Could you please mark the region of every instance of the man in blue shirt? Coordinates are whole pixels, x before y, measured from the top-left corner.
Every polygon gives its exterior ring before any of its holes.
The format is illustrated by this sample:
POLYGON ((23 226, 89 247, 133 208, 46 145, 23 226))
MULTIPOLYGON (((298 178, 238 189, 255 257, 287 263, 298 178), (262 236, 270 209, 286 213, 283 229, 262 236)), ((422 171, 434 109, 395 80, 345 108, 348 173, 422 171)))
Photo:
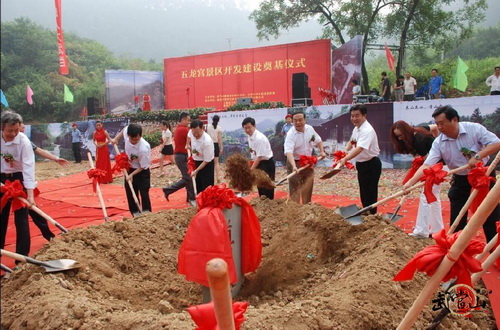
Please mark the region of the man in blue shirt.
POLYGON ((82 139, 82 135, 80 131, 78 130, 77 125, 78 124, 74 123, 72 125, 72 149, 75 161, 75 163, 81 163, 81 153, 80 146, 82 139))
POLYGON ((442 77, 438 75, 438 70, 436 69, 432 69, 431 74, 431 76, 429 84, 429 95, 431 99, 441 99, 443 81, 442 77))
POLYGON ((285 118, 285 122, 287 122, 283 125, 281 133, 282 136, 286 136, 291 127, 293 127, 292 120, 292 116, 291 114, 287 114, 285 118))
MULTIPOLYGON (((465 122, 459 122, 459 116, 456 110, 449 105, 438 107, 432 115, 441 134, 435 139, 424 163, 411 179, 404 186, 405 190, 417 183, 420 178, 423 174, 424 169, 428 168, 443 159, 444 162, 451 170, 467 164, 472 168, 480 161, 484 163, 488 162, 488 157, 500 151, 500 140, 494 133, 490 132, 483 126, 477 123, 465 122), (471 152, 469 156, 462 154, 463 147, 467 149, 471 152)), ((470 195, 472 188, 468 180, 468 174, 469 170, 465 170, 454 175, 452 181, 448 194, 450 202, 450 225, 454 222, 470 195)), ((496 234, 496 223, 500 218, 500 208, 497 203, 496 207, 486 220, 483 227, 487 241, 490 241, 496 234)), ((462 230, 465 226, 467 222, 467 215, 466 213, 459 223, 455 231, 462 230)), ((495 177, 495 171, 493 171, 490 176, 495 177)))

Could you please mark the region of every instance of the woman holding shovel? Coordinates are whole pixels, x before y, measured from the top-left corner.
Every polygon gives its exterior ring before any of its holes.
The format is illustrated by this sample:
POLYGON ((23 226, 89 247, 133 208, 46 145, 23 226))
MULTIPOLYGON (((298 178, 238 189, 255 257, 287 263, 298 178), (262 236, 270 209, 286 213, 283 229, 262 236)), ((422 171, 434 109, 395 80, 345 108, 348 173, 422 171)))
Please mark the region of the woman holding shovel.
MULTIPOLYGON (((437 125, 432 125, 420 127, 413 127, 401 120, 394 123, 391 128, 390 136, 396 152, 403 154, 419 155, 421 158, 415 158, 411 168, 403 182, 406 183, 413 175, 418 168, 423 162, 427 156, 434 140, 440 134, 437 125)), ((444 227, 442 216, 441 207, 440 194, 442 185, 433 185, 432 192, 435 196, 437 200, 432 203, 428 203, 423 191, 420 197, 420 201, 414 231, 409 235, 417 238, 427 238, 434 233, 441 231, 444 227)))

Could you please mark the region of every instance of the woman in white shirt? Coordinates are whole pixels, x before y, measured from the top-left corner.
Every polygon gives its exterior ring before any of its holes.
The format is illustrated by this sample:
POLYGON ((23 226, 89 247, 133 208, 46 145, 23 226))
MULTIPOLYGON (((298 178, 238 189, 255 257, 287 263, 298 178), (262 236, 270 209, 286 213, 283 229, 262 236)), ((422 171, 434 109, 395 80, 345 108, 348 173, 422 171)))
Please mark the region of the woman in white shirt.
POLYGON ((161 151, 160 158, 160 174, 157 176, 161 177, 165 174, 163 170, 164 160, 166 157, 171 162, 167 164, 170 165, 176 164, 173 155, 173 142, 171 128, 170 124, 166 121, 161 122, 162 136, 162 142, 160 146, 161 151))
POLYGON ((220 173, 219 156, 223 153, 222 130, 221 126, 217 124, 221 118, 217 115, 214 115, 212 119, 212 125, 207 125, 207 132, 214 142, 214 150, 215 156, 214 160, 215 170, 215 179, 217 185, 221 182, 220 177, 220 173))

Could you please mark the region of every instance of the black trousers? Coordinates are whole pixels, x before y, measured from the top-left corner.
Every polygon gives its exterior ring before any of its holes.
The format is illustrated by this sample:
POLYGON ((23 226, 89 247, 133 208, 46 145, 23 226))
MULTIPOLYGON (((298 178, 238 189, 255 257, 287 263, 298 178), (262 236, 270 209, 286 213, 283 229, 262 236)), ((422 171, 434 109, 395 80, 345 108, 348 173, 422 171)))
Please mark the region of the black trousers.
MULTIPOLYGON (((452 183, 448 193, 448 196, 450 200, 450 226, 459 214, 463 206, 464 206, 470 195, 472 187, 469 183, 466 175, 453 175, 452 183)), ((500 220, 500 208, 498 203, 496 207, 483 224, 483 228, 487 241, 490 241, 496 234, 496 222, 500 220)), ((455 231, 458 231, 464 229, 467 223, 467 213, 458 221, 460 221, 455 231)), ((495 172, 494 170, 490 176, 495 177, 495 172)), ((490 188, 495 184, 491 183, 490 188)))
MULTIPOLYGON (((269 160, 261 160, 258 165, 257 168, 267 173, 272 181, 275 181, 275 162, 272 156, 269 160)), ((265 196, 270 199, 274 199, 274 189, 268 189, 258 188, 259 197, 260 196, 265 196)))
POLYGON ((187 162, 187 158, 188 160, 187 154, 177 153, 174 154, 176 165, 182 174, 182 178, 168 187, 164 188, 164 191, 169 195, 185 187, 187 191, 187 200, 185 201, 195 200, 194 189, 190 175, 188 173, 187 162))
MULTIPOLYGON (((382 165, 380 160, 378 157, 374 157, 368 161, 362 162, 356 162, 357 175, 360 191, 360 196, 363 207, 366 207, 373 204, 377 202, 378 196, 378 185, 381 173, 382 165)), ((374 208, 370 210, 371 214, 375 214, 378 208, 374 208)))
POLYGON ((77 143, 72 143, 72 149, 74 157, 76 163, 80 163, 82 161, 81 157, 80 142, 75 142, 77 143))
MULTIPOLYGON (((24 207, 14 212, 14 218, 16 230, 16 253, 24 255, 29 255, 31 242, 30 237, 30 233, 28 219, 28 208, 24 207)), ((0 222, 0 247, 2 250, 5 246, 5 243, 9 217, 12 202, 10 199, 2 210, 0 222)), ((12 181, 18 180, 23 184, 23 176, 21 172, 10 174, 1 173, 1 182, 12 181)), ((0 193, 0 199, 4 195, 0 193)))
MULTIPOLYGON (((150 180, 151 175, 149 169, 144 170, 133 176, 132 181, 132 185, 138 199, 142 207, 142 211, 152 211, 149 193, 150 185, 151 187, 150 180)), ((133 214, 139 212, 139 210, 133 198, 133 196, 129 186, 127 182, 125 182, 125 187, 127 199, 129 207, 129 210, 133 216, 133 214)), ((130 174, 136 169, 130 168, 128 172, 130 174)))
MULTIPOLYGON (((212 162, 207 163, 205 167, 198 172, 195 179, 196 183, 197 192, 198 194, 205 190, 207 187, 215 185, 214 184, 214 160, 210 161, 212 162)), ((196 167, 198 167, 204 162, 200 161, 195 161, 196 165, 196 167)))
POLYGON ((29 210, 28 212, 32 219, 34 224, 39 228, 42 235, 45 239, 49 241, 53 238, 55 237, 55 235, 50 229, 47 220, 43 217, 34 211, 30 209, 29 210))

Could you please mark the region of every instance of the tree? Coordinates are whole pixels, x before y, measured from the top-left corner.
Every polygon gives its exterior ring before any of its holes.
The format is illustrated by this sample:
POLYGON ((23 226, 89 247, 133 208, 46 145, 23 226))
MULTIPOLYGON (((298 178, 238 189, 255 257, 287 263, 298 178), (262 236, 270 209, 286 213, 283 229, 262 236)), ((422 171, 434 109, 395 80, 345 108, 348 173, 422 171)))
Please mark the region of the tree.
POLYGON ((365 54, 368 43, 381 38, 397 37, 399 44, 399 55, 396 75, 401 73, 404 55, 408 42, 418 45, 423 44, 430 46, 448 47, 458 39, 471 34, 473 25, 483 17, 486 6, 485 0, 313 0, 292 1, 284 0, 264 0, 258 9, 252 12, 250 19, 254 20, 258 31, 257 35, 260 39, 279 36, 282 30, 287 30, 298 25, 303 21, 315 19, 324 25, 322 38, 329 38, 341 44, 345 43, 347 39, 359 35, 363 35, 362 56, 363 60, 362 77, 362 87, 365 92, 369 90, 369 84, 367 72, 365 66, 365 54), (447 9, 450 5, 460 3, 460 8, 454 11, 447 9))
POLYGON ((479 109, 480 108, 476 108, 473 112, 470 118, 470 121, 473 122, 481 124, 483 123, 483 118, 479 109))

